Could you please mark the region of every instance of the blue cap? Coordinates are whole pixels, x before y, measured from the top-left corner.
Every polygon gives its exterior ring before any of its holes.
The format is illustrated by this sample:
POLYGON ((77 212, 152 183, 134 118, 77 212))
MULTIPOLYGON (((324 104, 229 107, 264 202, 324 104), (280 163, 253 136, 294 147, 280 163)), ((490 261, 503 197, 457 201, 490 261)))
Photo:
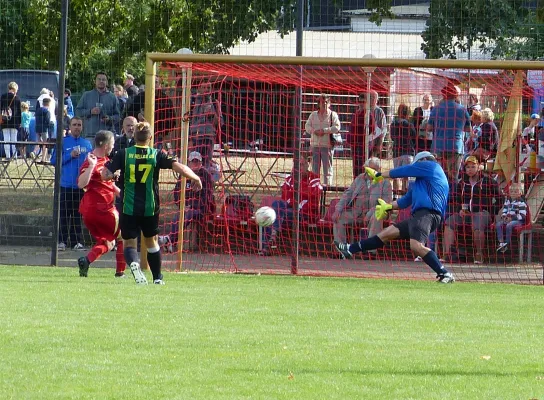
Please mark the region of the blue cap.
POLYGON ((536 113, 533 113, 530 118, 533 119, 540 119, 540 115, 536 113))

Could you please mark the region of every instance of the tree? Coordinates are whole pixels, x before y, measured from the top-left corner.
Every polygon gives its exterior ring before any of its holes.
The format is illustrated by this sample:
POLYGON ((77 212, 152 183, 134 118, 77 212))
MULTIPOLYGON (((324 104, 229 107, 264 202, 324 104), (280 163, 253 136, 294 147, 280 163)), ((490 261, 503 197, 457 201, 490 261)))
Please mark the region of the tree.
MULTIPOLYGON (((534 59, 542 55, 542 37, 543 32, 542 25, 536 22, 536 13, 530 12, 524 5, 524 0, 432 0, 430 6, 430 17, 426 23, 427 27, 422 35, 424 41, 422 48, 428 58, 456 58, 457 52, 471 52, 475 47, 486 53, 490 53, 492 58, 521 59, 534 59)), ((544 3, 540 0, 540 7, 544 3)))
MULTIPOLYGON (((129 66, 139 66, 139 72, 143 74, 145 54, 149 52, 174 52, 183 47, 187 47, 198 53, 225 53, 240 40, 254 40, 259 33, 276 28, 283 33, 291 31, 294 26, 294 16, 291 12, 295 0, 103 0, 99 1, 71 0, 69 14, 67 69, 71 87, 88 86, 96 69, 104 70, 118 80, 129 66)), ((3 45, 0 54, 0 68, 14 68, 59 69, 58 62, 61 0, 0 0, 0 41, 3 45)))

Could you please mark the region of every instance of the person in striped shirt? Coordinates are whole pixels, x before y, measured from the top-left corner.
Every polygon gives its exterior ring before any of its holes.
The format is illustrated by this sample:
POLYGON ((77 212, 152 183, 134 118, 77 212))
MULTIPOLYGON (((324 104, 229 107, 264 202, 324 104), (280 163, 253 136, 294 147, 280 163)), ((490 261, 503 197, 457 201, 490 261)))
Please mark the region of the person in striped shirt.
POLYGON ((511 241, 512 232, 515 226, 521 225, 525 224, 527 217, 527 205, 522 196, 522 188, 520 184, 514 184, 509 188, 510 197, 507 197, 501 213, 497 217, 496 225, 497 237, 499 244, 497 251, 504 253, 507 251, 511 241), (506 231, 506 236, 505 238, 504 231, 506 231))

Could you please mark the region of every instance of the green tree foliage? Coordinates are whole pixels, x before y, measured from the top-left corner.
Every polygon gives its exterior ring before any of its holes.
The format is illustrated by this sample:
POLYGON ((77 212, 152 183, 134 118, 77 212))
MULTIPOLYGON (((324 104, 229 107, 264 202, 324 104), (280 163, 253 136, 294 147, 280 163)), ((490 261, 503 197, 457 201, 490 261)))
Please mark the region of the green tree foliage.
POLYGON ((432 0, 430 6, 430 17, 427 22, 427 27, 422 35, 424 42, 422 49, 428 58, 456 58, 456 52, 468 52, 478 49, 486 53, 490 53, 493 58, 520 59, 534 59, 542 56, 543 36, 544 31, 541 23, 536 21, 536 14, 523 7, 524 0, 432 0))
MULTIPOLYGON (((124 71, 128 70, 142 78, 146 52, 174 52, 185 46, 199 53, 224 53, 240 40, 254 40, 259 33, 275 28, 284 33, 294 30, 294 0, 102 0, 98 1, 70 0, 68 35, 68 79, 73 87, 89 87, 96 70, 104 70, 119 82, 124 71)), ((59 56, 61 0, 0 0, 0 68, 22 68, 59 69, 59 56)))

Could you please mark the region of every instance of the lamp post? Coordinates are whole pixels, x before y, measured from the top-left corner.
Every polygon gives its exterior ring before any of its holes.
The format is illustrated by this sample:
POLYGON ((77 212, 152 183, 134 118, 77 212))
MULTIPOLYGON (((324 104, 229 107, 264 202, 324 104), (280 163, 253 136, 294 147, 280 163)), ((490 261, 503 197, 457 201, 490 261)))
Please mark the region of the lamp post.
MULTIPOLYGON (((374 72, 375 68, 374 66, 366 66, 361 69, 366 73, 367 79, 366 101, 365 118, 365 162, 369 159, 370 141, 370 106, 370 97, 372 73, 374 72)), ((372 54, 367 54, 362 57, 365 59, 372 59, 377 58, 372 54)))

